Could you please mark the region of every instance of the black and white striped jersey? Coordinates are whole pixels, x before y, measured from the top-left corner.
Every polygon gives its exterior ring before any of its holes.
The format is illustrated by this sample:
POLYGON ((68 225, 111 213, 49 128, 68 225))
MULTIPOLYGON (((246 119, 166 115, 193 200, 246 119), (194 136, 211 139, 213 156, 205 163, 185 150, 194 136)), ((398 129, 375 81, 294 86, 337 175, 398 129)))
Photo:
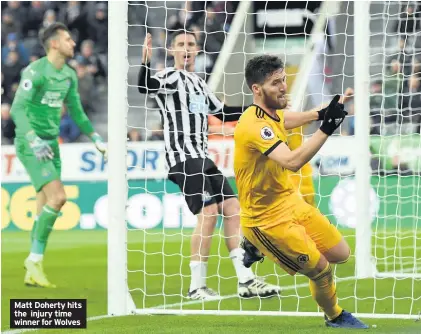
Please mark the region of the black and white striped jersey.
POLYGON ((159 83, 159 88, 149 91, 149 96, 155 98, 158 104, 162 118, 167 162, 170 167, 192 158, 206 158, 208 154, 208 115, 213 114, 220 113, 224 106, 209 88, 204 80, 194 73, 169 67, 155 75, 151 79, 156 79, 159 83))

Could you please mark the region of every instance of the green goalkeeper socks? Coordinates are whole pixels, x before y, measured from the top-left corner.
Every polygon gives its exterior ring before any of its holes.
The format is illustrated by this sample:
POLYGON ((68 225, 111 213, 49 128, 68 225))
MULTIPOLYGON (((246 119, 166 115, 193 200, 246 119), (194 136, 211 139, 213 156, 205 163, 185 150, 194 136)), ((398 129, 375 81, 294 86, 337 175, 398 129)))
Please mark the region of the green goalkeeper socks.
POLYGON ((54 224, 58 216, 59 212, 47 205, 45 205, 38 219, 34 224, 32 244, 31 249, 31 253, 40 254, 44 254, 49 236, 52 230, 54 224))
POLYGON ((36 230, 38 225, 38 216, 36 216, 34 222, 31 233, 31 243, 33 242, 35 235, 36 230))

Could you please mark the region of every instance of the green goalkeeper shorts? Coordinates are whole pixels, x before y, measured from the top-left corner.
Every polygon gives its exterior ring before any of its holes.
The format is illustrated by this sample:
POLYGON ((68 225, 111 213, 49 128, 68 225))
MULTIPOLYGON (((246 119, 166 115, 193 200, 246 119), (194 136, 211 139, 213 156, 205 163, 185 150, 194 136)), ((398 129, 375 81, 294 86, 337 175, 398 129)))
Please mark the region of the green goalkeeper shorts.
POLYGON ((22 163, 31 179, 31 182, 37 192, 41 191, 42 187, 54 180, 60 180, 61 176, 61 161, 58 140, 47 140, 54 154, 54 156, 52 160, 42 162, 37 159, 29 145, 28 141, 23 138, 15 138, 16 155, 22 163))

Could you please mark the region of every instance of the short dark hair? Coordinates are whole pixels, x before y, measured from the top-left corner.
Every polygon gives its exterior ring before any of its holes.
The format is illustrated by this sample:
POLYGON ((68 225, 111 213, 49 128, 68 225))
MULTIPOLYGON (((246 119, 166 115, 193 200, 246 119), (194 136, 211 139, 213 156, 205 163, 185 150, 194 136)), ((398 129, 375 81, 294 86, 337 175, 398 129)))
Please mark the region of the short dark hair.
POLYGON ((271 75, 276 71, 284 69, 284 63, 279 57, 271 55, 261 55, 255 57, 248 61, 245 70, 245 76, 248 87, 251 89, 253 84, 261 84, 271 75))
POLYGON ((45 49, 47 50, 49 46, 48 45, 49 40, 57 35, 57 32, 61 30, 66 31, 70 34, 70 32, 66 25, 62 23, 58 22, 52 24, 46 28, 40 31, 40 40, 45 49))
POLYGON ((181 29, 177 30, 176 30, 170 34, 169 43, 172 44, 175 40, 178 35, 186 34, 187 35, 192 35, 195 39, 197 43, 196 36, 194 33, 194 32, 181 29))

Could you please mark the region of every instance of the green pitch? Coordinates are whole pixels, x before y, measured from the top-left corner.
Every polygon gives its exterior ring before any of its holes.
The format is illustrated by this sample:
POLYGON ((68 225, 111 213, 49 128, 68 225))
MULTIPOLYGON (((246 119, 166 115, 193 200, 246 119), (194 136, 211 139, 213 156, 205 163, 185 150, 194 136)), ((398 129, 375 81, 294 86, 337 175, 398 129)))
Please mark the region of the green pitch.
MULTIPOLYGON (((189 284, 189 232, 166 229, 164 238, 161 231, 129 231, 129 287, 137 307, 161 307, 165 304, 175 309, 207 309, 270 311, 303 311, 316 312, 317 308, 309 293, 307 280, 303 276, 289 277, 277 269, 268 260, 257 266, 258 275, 267 277, 268 282, 280 284, 283 288, 282 298, 241 300, 236 297, 236 278, 222 238, 214 237, 212 254, 222 254, 222 259, 216 257, 210 258, 208 286, 220 291, 224 298, 217 302, 189 302, 180 295, 180 289, 185 295, 189 284)), ((9 329, 9 299, 14 298, 86 298, 88 302, 88 317, 106 315, 106 258, 106 231, 55 231, 49 242, 45 263, 45 267, 50 279, 60 287, 52 290, 23 287, 23 262, 29 248, 29 232, 2 232, 2 331, 9 329)), ((97 333, 209 333, 217 331, 224 333, 267 333, 271 332, 294 333, 331 333, 340 331, 325 328, 321 317, 196 316, 130 316, 118 318, 107 318, 88 321, 88 332, 97 333)), ((356 309, 363 313, 400 313, 417 315, 421 310, 421 281, 412 279, 372 279, 356 281, 353 277, 354 262, 352 258, 349 263, 337 267, 338 291, 341 306, 352 312, 356 309)), ((408 271, 415 267, 412 258, 421 259, 421 249, 415 244, 421 235, 409 237, 405 236, 398 241, 392 237, 383 238, 376 248, 378 258, 387 258, 388 261, 380 262, 378 267, 390 269, 393 262, 403 264, 395 269, 408 271), (402 260, 393 261, 393 256, 401 256, 402 260)), ((410 320, 394 320, 364 319, 368 324, 378 326, 367 331, 375 333, 421 333, 421 323, 410 320)), ((354 249, 354 236, 348 232, 344 232, 349 243, 354 249)), ((67 331, 48 330, 36 332, 63 333, 67 331)))

